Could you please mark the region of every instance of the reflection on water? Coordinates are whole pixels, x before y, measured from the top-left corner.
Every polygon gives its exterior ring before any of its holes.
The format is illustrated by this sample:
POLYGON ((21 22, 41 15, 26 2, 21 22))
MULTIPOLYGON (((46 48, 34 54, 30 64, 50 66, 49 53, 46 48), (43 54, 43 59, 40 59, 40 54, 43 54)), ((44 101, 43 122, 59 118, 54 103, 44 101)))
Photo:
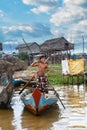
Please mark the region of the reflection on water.
POLYGON ((51 129, 57 130, 57 126, 59 129, 60 130, 87 130, 87 95, 86 86, 81 85, 79 86, 69 86, 66 88, 67 87, 62 87, 62 88, 59 92, 62 96, 63 99, 64 97, 64 101, 66 105, 66 108, 62 114, 60 119, 59 120, 59 121, 54 122, 53 128, 51 129))
POLYGON ((52 128, 52 123, 56 121, 57 119, 58 121, 59 115, 59 110, 58 105, 56 106, 55 107, 52 111, 52 109, 47 110, 46 113, 41 114, 43 115, 37 116, 33 115, 26 110, 24 110, 24 106, 20 99, 19 95, 17 94, 13 94, 16 96, 13 96, 12 102, 12 106, 14 117, 13 115, 12 125, 14 126, 15 130, 42 130, 40 129, 44 130, 49 129, 51 126, 52 128))
POLYGON ((24 112, 25 115, 23 119, 23 125, 26 129, 26 127, 30 129, 28 130, 35 130, 33 129, 38 130, 50 130, 48 129, 52 127, 52 123, 58 120, 59 117, 58 116, 59 114, 57 108, 56 110, 52 111, 54 110, 47 111, 47 114, 43 113, 45 114, 40 116, 35 116, 31 114, 27 113, 29 112, 27 111, 24 112))
POLYGON ((11 105, 13 110, 13 116, 12 125, 14 126, 15 130, 25 130, 27 129, 22 129, 22 124, 21 126, 22 122, 22 115, 24 107, 24 106, 21 101, 20 98, 20 96, 19 95, 15 93, 13 96, 11 105))
POLYGON ((54 109, 47 110, 46 112, 39 116, 35 116, 30 113, 26 110, 25 111, 24 106, 21 100, 20 101, 20 96, 17 91, 14 93, 11 104, 12 108, 13 109, 5 110, 0 110, 0 130, 87 130, 87 86, 79 85, 81 86, 74 85, 76 86, 60 86, 62 87, 56 86, 56 90, 57 89, 61 99, 64 104, 66 108, 65 110, 60 102, 58 102, 59 106, 59 109, 57 104, 54 109))

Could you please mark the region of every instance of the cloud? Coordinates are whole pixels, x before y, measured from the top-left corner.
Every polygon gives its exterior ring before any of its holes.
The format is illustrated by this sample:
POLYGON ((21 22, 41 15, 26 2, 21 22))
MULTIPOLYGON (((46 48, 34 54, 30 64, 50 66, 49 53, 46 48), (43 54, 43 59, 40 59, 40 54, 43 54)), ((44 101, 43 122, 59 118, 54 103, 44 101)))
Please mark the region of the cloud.
POLYGON ((44 35, 49 36, 51 36, 52 35, 50 29, 50 27, 48 25, 39 23, 35 23, 31 25, 18 25, 12 26, 6 27, 8 26, 3 26, 0 30, 3 30, 1 31, 0 31, 2 35, 3 37, 4 35, 4 41, 9 41, 8 38, 13 40, 16 39, 21 39, 22 37, 26 37, 30 38, 31 36, 32 39, 36 38, 40 38, 46 36, 44 35))
POLYGON ((74 39, 75 40, 80 39, 82 35, 83 35, 87 34, 87 29, 86 31, 87 25, 87 7, 86 9, 87 5, 86 7, 87 3, 87 0, 76 0, 78 1, 74 0, 72 1, 70 0, 63 0, 63 4, 62 6, 57 8, 56 12, 53 14, 52 15, 50 19, 50 22, 53 23, 51 24, 55 26, 55 31, 52 31, 52 35, 53 33, 54 37, 56 33, 56 36, 62 35, 63 36, 70 40, 74 39))
POLYGON ((82 3, 83 5, 82 0, 77 0, 79 1, 78 3, 76 0, 72 0, 74 1, 72 2, 68 0, 64 0, 64 6, 61 7, 57 9, 57 10, 52 16, 50 20, 50 22, 56 25, 56 26, 60 26, 60 25, 64 24, 68 25, 66 24, 73 24, 73 22, 77 22, 85 18, 87 18, 86 12, 87 14, 87 9, 83 8, 81 5, 82 3), (82 2, 80 3, 79 4, 80 1, 82 2))
POLYGON ((19 41, 17 40, 13 40, 7 39, 9 40, 4 41, 4 44, 16 44, 17 45, 19 41))
POLYGON ((58 0, 22 0, 24 4, 31 5, 45 5, 49 4, 49 6, 52 6, 57 4, 58 0))
POLYGON ((42 13, 46 13, 50 14, 48 12, 53 9, 53 7, 45 6, 42 5, 36 8, 31 9, 31 11, 37 14, 42 13))
POLYGON ((26 32, 30 31, 28 32, 32 32, 32 30, 33 30, 31 26, 27 25, 20 25, 16 26, 12 26, 8 27, 3 27, 4 34, 11 33, 9 32, 13 33, 11 32, 21 31, 22 33, 22 31, 26 32))
POLYGON ((0 17, 3 17, 4 15, 4 13, 1 9, 0 11, 0 17))
POLYGON ((68 5, 67 6, 71 5, 84 7, 87 6, 87 1, 85 0, 76 0, 78 1, 72 0, 74 1, 67 0, 63 0, 64 5, 68 5))
POLYGON ((7 37, 14 38, 12 39, 17 38, 24 36, 23 35, 23 33, 31 33, 32 31, 32 27, 28 25, 14 25, 16 26, 12 26, 6 27, 8 26, 2 27, 3 33, 4 36, 5 34, 5 38, 7 37))
POLYGON ((38 14, 41 13, 50 13, 48 12, 52 10, 57 6, 57 2, 59 1, 55 0, 37 0, 39 1, 35 0, 31 1, 33 0, 22 0, 24 4, 31 5, 35 6, 36 7, 32 7, 31 11, 34 13, 38 14))

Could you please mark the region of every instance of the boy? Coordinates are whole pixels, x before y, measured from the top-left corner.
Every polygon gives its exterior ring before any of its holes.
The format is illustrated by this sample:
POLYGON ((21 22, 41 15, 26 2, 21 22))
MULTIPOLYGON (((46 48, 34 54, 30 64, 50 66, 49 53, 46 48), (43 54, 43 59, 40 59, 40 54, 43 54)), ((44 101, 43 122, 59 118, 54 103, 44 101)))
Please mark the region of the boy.
POLYGON ((46 87, 47 78, 48 74, 50 71, 47 63, 45 62, 47 61, 45 57, 46 56, 42 56, 40 57, 38 62, 34 62, 30 65, 33 67, 37 67, 36 66, 38 67, 37 76, 37 86, 41 87, 41 89, 45 87, 46 87))

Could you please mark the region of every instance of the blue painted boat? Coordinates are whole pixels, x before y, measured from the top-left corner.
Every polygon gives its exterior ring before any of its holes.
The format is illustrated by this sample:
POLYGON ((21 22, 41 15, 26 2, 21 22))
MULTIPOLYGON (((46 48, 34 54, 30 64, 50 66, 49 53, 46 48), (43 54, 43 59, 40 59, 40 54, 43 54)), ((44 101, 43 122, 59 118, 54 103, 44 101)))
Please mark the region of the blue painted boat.
POLYGON ((21 84, 25 85, 25 82, 24 81, 20 79, 16 79, 12 77, 11 82, 12 80, 12 83, 14 86, 15 87, 21 86, 21 84))
POLYGON ((54 89, 52 89, 48 90, 48 93, 44 92, 42 92, 37 88, 35 88, 32 94, 29 90, 26 90, 23 94, 22 92, 21 98, 26 108, 30 111, 36 115, 39 115, 40 114, 47 109, 51 107, 55 104, 57 103, 58 99, 58 98, 55 93, 54 89))

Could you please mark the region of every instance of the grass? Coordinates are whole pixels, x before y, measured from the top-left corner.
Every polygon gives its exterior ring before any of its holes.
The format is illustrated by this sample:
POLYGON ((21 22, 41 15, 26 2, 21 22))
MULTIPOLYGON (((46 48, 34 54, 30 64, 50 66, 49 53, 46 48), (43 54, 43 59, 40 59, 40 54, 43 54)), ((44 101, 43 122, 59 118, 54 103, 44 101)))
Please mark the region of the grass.
MULTIPOLYGON (((71 78, 69 77, 70 78, 62 76, 62 71, 61 64, 51 64, 50 66, 49 64, 50 72, 48 76, 48 79, 50 83, 55 85, 58 84, 65 84, 69 82, 71 84, 72 84, 72 80, 73 82, 73 84, 77 84, 77 80, 78 80, 76 76, 74 78, 73 76, 73 81, 71 76, 71 78)), ((35 67, 28 67, 28 70, 33 71, 37 71, 37 68, 35 67)), ((83 80, 81 76, 80 75, 79 80, 82 84, 83 80)), ((87 71, 87 65, 85 68, 85 71, 87 71)))
POLYGON ((49 66, 50 70, 50 72, 48 78, 51 84, 62 84, 63 82, 63 78, 62 73, 61 64, 54 64, 53 66, 53 64, 49 66))

